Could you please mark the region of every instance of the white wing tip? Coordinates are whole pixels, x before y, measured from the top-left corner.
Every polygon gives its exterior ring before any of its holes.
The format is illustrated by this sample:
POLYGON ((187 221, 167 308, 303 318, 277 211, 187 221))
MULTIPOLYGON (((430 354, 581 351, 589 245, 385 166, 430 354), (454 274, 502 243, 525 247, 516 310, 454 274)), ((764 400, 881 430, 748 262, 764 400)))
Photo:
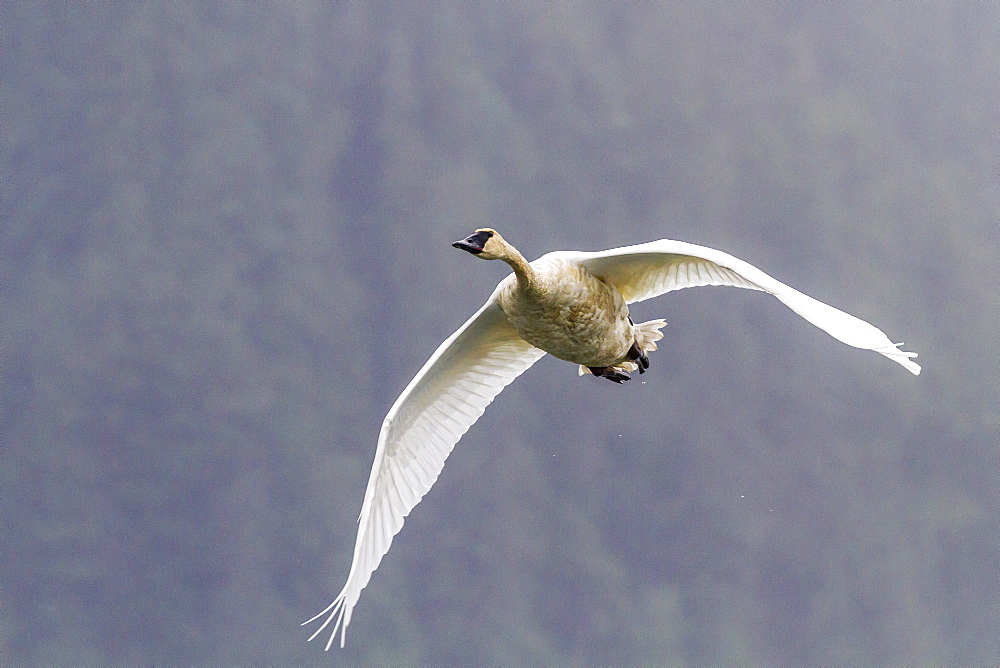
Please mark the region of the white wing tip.
POLYGON ((349 608, 345 605, 346 599, 345 594, 341 593, 329 606, 313 617, 301 624, 302 627, 328 615, 326 619, 321 625, 306 641, 312 641, 336 618, 332 631, 323 651, 329 651, 339 631, 341 636, 340 643, 341 648, 345 647, 346 629, 349 622, 349 608))
POLYGON ((874 348, 875 351, 889 358, 898 363, 915 375, 919 375, 921 371, 921 367, 915 362, 911 360, 919 355, 914 352, 903 351, 898 348, 903 345, 903 342, 880 348, 874 348))

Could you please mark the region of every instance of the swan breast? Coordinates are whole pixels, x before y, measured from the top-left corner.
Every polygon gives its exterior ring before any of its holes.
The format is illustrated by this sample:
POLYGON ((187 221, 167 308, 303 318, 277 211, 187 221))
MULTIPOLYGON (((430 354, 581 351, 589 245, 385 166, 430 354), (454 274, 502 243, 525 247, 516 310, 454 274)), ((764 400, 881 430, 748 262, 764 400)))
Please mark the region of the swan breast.
POLYGON ((578 364, 597 367, 612 366, 622 361, 633 343, 633 333, 626 302, 618 290, 578 264, 562 260, 548 260, 543 258, 531 263, 533 274, 531 284, 526 287, 512 277, 499 294, 500 306, 515 329, 524 340, 558 358, 578 364))

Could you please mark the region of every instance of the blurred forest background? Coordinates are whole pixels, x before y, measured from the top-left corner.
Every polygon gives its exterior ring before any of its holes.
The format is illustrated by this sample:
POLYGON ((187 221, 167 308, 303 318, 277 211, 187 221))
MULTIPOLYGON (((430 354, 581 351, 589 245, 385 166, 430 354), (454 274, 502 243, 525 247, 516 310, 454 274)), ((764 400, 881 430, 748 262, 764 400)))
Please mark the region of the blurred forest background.
POLYGON ((1000 658, 1000 487, 998 483, 1000 266, 1000 6, 993 3, 7 3, 0 4, 0 269, 2 382, 0 660, 2 664, 867 664, 989 664, 1000 658), (483 224, 497 227, 530 258, 557 249, 593 250, 672 237, 727 250, 815 297, 869 320, 920 354, 919 378, 877 355, 845 347, 762 294, 727 288, 688 290, 642 304, 634 311, 670 322, 649 374, 624 386, 577 377, 575 366, 545 358, 503 393, 457 447, 437 484, 410 517, 356 608, 345 649, 325 653, 299 624, 330 602, 347 577, 359 511, 382 416, 431 351, 484 301, 507 268, 475 261, 449 245, 483 224))

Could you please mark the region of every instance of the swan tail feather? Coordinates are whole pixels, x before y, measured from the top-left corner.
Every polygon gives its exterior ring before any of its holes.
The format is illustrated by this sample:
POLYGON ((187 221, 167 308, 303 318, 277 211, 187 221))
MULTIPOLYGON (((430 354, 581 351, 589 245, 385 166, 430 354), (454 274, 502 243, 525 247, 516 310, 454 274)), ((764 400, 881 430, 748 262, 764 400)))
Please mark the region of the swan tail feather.
POLYGON ((657 349, 656 341, 662 339, 664 335, 660 330, 667 324, 662 318, 641 323, 633 326, 635 340, 638 345, 644 352, 653 351, 657 349))

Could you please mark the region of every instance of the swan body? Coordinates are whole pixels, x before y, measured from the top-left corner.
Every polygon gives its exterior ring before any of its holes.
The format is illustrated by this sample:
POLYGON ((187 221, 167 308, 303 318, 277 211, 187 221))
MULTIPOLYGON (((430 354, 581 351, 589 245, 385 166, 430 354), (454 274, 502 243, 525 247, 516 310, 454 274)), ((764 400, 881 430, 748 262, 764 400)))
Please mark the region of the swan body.
POLYGON ((339 631, 342 648, 354 606, 409 512, 436 481, 452 448, 501 390, 546 353, 580 365, 580 370, 620 383, 629 379, 629 371, 644 372, 650 363, 646 353, 655 349, 664 320, 633 324, 626 305, 685 287, 725 285, 769 292, 805 319, 848 345, 877 352, 919 375, 914 353, 903 351, 875 326, 801 293, 743 261, 721 251, 679 241, 663 240, 598 252, 556 251, 530 263, 493 229, 483 228, 453 245, 483 259, 500 259, 512 267, 513 273, 500 282, 485 304, 435 351, 391 407, 382 425, 359 520, 358 533, 350 572, 341 594, 324 610, 303 624, 325 618, 310 640, 334 623, 326 648, 330 648, 339 631))
POLYGON ((503 283, 498 302, 511 325, 524 340, 558 358, 584 365, 598 367, 614 366, 624 361, 633 342, 633 324, 629 321, 628 308, 620 292, 578 265, 559 259, 545 259, 532 264, 533 279, 527 288, 512 277, 503 283))

